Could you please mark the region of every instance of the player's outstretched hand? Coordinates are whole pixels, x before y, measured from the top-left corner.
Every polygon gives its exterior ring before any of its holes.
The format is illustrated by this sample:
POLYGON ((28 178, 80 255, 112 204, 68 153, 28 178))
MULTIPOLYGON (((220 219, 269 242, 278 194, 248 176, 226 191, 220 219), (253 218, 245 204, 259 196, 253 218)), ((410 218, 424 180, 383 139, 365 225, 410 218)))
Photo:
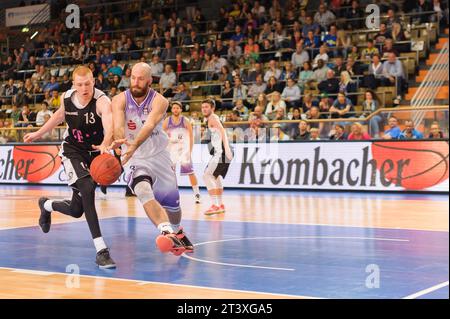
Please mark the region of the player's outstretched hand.
POLYGON ((101 152, 99 153, 102 154, 109 153, 109 149, 106 145, 102 144, 100 145, 92 145, 92 148, 101 152))
POLYGON ((114 140, 110 146, 107 148, 110 150, 114 150, 120 148, 120 146, 124 144, 128 146, 131 144, 124 138, 122 139, 114 140))
POLYGON ((123 166, 128 162, 136 150, 137 148, 136 144, 132 143, 127 143, 127 148, 125 153, 123 153, 121 160, 123 166))
POLYGON ((25 135, 23 139, 25 143, 31 143, 40 138, 39 137, 39 136, 37 132, 31 132, 33 133, 29 133, 25 135))

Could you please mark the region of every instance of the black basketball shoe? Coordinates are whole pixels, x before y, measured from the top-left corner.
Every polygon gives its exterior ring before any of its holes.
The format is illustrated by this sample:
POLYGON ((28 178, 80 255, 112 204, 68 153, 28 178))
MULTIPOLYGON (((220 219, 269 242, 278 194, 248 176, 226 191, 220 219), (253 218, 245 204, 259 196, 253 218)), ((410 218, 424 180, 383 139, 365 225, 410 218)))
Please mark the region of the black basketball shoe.
POLYGON ((116 264, 115 263, 110 256, 109 250, 106 248, 99 251, 96 256, 96 264, 102 269, 109 269, 116 268, 116 264))
POLYGON ((48 233, 50 229, 51 225, 51 212, 47 211, 44 207, 44 203, 49 199, 45 197, 41 197, 38 202, 39 207, 41 211, 41 212, 39 220, 39 225, 44 233, 48 233))
POLYGON ((176 235, 185 248, 187 253, 193 253, 194 249, 194 247, 193 245, 184 233, 183 228, 180 227, 180 229, 176 235))

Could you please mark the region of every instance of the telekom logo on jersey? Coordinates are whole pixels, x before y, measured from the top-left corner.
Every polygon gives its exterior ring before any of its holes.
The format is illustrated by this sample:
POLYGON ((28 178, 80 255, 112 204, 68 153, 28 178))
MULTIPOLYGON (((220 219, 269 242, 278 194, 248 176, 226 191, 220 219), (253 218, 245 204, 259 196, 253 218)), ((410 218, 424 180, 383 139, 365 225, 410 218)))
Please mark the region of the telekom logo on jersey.
POLYGON ((77 129, 72 129, 72 133, 75 139, 80 143, 84 142, 83 141, 83 136, 81 131, 77 129))

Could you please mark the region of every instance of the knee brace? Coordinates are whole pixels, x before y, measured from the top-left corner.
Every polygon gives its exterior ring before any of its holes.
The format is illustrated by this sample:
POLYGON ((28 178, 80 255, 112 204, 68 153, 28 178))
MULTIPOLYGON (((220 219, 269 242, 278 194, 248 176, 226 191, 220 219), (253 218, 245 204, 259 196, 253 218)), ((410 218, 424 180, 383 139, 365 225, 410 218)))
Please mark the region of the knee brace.
POLYGON ((217 180, 212 174, 206 173, 203 176, 204 181, 207 188, 209 190, 218 188, 217 185, 217 180))
POLYGON ((134 187, 134 192, 140 201, 142 205, 144 205, 150 201, 155 199, 151 184, 145 181, 139 181, 134 187))

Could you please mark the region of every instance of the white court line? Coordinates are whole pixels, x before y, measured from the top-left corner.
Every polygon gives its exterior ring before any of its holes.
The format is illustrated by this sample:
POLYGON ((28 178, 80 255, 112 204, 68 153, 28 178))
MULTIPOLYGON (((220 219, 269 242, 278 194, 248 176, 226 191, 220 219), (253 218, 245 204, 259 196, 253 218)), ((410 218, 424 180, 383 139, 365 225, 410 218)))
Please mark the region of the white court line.
MULTIPOLYGON (((39 227, 38 223, 34 223, 34 224, 23 225, 21 226, 1 227, 0 225, 0 231, 5 230, 17 229, 24 228, 39 227)), ((57 225, 68 224, 84 222, 86 221, 84 216, 83 215, 83 219, 76 219, 58 222, 52 222, 52 225, 57 225)), ((99 215, 99 221, 113 218, 124 218, 121 216, 116 216, 100 217, 99 215)))
MULTIPOLYGON (((326 236, 301 236, 297 237, 262 237, 240 238, 225 239, 212 241, 202 242, 193 245, 198 246, 215 243, 228 242, 232 241, 253 240, 263 240, 286 239, 345 239, 368 240, 388 241, 405 242, 409 242, 409 240, 403 239, 380 238, 374 237, 348 237, 326 236)), ((184 253, 181 256, 188 259, 199 262, 218 265, 234 267, 250 268, 261 269, 280 270, 285 271, 295 271, 295 269, 289 268, 270 267, 264 266, 259 266, 244 264, 236 264, 220 262, 206 260, 192 257, 184 253)))
POLYGON ((19 273, 34 275, 45 276, 49 276, 54 274, 53 272, 41 271, 32 270, 20 269, 14 269, 16 270, 12 270, 12 272, 19 273))
MULTIPOLYGON (((218 291, 224 291, 236 293, 242 293, 259 294, 269 296, 276 296, 293 298, 316 299, 322 299, 324 298, 311 296, 295 295, 263 292, 257 291, 244 290, 223 288, 219 288, 203 286, 192 285, 182 284, 177 284, 162 282, 147 281, 119 278, 79 274, 80 277, 118 281, 130 282, 140 286, 149 284, 162 285, 174 287, 178 287, 195 288, 211 290, 218 291)), ((9 270, 13 272, 17 270, 22 270, 27 271, 26 269, 22 269, 6 267, 0 267, 0 269, 9 270)), ((54 275, 64 275, 69 276, 74 274, 68 273, 58 272, 47 272, 54 275)), ((178 299, 186 299, 186 297, 179 297, 178 299)), ((48 271, 38 271, 41 272, 46 272, 48 271)))
POLYGON ((412 294, 402 298, 404 299, 414 299, 432 292, 434 291, 442 288, 449 285, 449 281, 447 281, 442 283, 441 283, 432 287, 425 289, 413 294, 412 294))

